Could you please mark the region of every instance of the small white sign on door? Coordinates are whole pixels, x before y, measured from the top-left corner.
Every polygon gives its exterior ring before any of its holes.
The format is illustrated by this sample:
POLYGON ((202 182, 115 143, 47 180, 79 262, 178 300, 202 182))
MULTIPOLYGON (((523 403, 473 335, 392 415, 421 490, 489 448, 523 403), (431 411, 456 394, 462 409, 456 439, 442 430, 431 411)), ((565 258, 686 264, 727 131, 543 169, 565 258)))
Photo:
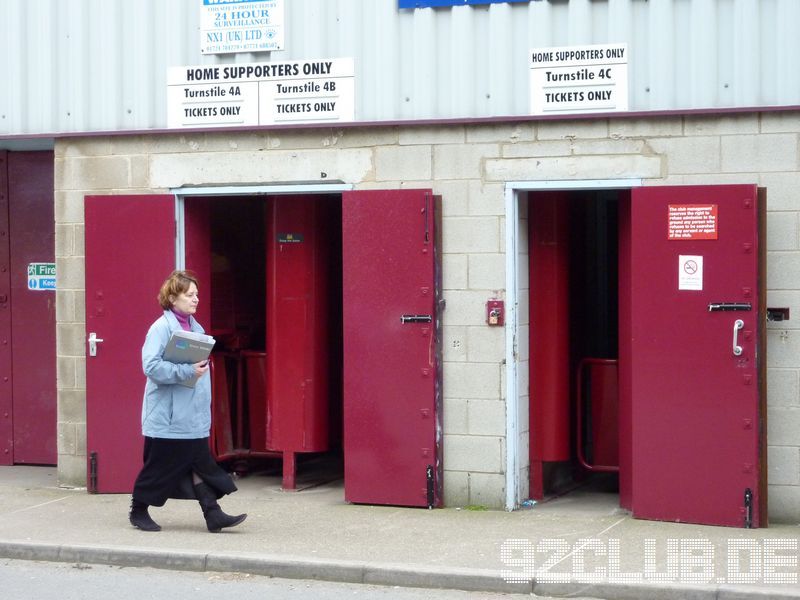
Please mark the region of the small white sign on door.
POLYGON ((683 255, 679 256, 678 276, 679 290, 690 290, 703 291, 703 256, 683 255))

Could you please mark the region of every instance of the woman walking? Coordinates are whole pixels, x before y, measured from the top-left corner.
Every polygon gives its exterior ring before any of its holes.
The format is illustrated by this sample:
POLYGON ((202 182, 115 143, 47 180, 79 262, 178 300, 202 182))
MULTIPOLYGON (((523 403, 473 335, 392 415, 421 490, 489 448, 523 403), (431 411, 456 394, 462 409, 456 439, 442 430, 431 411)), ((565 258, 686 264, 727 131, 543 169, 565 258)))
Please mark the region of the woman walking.
POLYGON ((224 513, 216 500, 237 490, 230 475, 217 465, 209 449, 209 436, 211 420, 211 391, 208 360, 192 364, 179 364, 163 360, 163 354, 172 333, 181 329, 202 333, 203 329, 193 316, 198 306, 198 281, 191 271, 174 271, 162 285, 157 298, 164 312, 149 328, 142 350, 143 371, 147 377, 142 408, 142 432, 144 439, 143 467, 135 481, 129 518, 132 525, 144 531, 158 531, 162 528, 149 515, 148 506, 163 506, 168 498, 195 499, 199 502, 208 530, 215 533, 243 522, 247 514, 233 516, 224 513))

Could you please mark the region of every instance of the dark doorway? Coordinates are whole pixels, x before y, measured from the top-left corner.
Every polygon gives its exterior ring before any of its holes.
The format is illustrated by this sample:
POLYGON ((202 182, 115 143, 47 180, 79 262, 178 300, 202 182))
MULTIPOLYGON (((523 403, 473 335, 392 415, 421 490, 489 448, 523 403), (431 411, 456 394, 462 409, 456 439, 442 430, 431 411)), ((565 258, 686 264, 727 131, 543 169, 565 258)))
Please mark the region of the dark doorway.
POLYGON ((612 191, 535 192, 528 195, 530 282, 531 287, 530 314, 530 425, 531 497, 540 500, 557 497, 577 488, 612 493, 618 492, 618 412, 619 306, 618 289, 620 192, 612 191))

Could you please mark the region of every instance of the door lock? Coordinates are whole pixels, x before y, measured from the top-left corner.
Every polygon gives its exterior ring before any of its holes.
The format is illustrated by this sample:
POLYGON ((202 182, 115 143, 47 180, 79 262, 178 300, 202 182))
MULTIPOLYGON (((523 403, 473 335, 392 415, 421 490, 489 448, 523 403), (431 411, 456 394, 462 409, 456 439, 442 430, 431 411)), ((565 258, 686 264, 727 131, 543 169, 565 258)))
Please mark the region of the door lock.
POLYGON ((89 351, 89 356, 93 357, 97 355, 97 343, 103 342, 103 339, 97 338, 97 334, 94 332, 90 332, 88 337, 89 351))
POLYGON ((719 311, 749 311, 753 308, 750 302, 718 302, 716 303, 709 303, 708 308, 708 312, 719 311))
POLYGON ((432 323, 432 315, 414 314, 406 314, 401 316, 401 323, 432 323))
POLYGON ((738 343, 738 332, 744 327, 744 323, 742 319, 737 319, 734 324, 733 329, 733 345, 732 350, 734 356, 741 356, 743 349, 738 343))

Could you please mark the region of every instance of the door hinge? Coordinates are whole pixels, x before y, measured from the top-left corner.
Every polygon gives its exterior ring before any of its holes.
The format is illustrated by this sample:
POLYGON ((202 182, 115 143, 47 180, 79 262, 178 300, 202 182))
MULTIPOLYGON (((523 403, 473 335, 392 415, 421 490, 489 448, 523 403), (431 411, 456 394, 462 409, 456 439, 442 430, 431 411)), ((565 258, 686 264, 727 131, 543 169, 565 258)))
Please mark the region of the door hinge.
POLYGON ((433 509, 434 505, 434 477, 433 475, 434 471, 432 465, 428 465, 426 469, 427 501, 428 509, 433 509))
POLYGON ((96 493, 97 491, 98 476, 97 467, 97 452, 90 452, 89 471, 89 493, 96 493))
POLYGON ((430 240, 429 218, 430 206, 430 194, 426 192, 425 195, 425 206, 423 210, 424 226, 424 242, 427 244, 430 240))
POLYGON ((744 495, 745 518, 744 523, 744 527, 748 529, 752 528, 752 502, 753 504, 752 492, 750 488, 746 488, 744 495))

